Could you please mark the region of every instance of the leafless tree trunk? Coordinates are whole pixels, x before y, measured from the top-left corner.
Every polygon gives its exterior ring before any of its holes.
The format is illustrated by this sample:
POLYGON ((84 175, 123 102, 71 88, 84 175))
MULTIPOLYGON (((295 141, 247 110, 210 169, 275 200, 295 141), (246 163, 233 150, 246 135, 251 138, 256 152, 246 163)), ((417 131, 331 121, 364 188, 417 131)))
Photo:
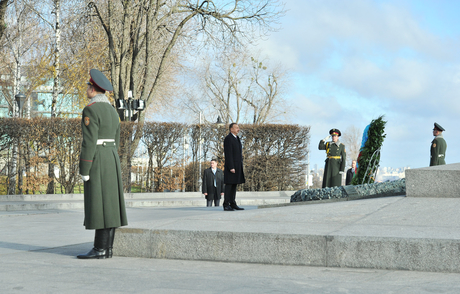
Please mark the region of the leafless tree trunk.
POLYGON ((51 107, 51 117, 56 117, 56 105, 58 98, 60 90, 60 53, 61 41, 60 18, 60 7, 61 3, 60 0, 53 0, 54 5, 55 21, 54 32, 55 30, 55 36, 54 59, 54 76, 53 91, 53 95, 51 107))
MULTIPOLYGON (((58 98, 60 90, 60 41, 61 37, 60 22, 60 0, 53 0, 55 17, 55 23, 54 30, 55 34, 54 57, 54 63, 53 65, 54 69, 53 73, 54 77, 53 86, 53 94, 51 108, 51 116, 52 118, 56 117, 56 105, 58 98)), ((55 187, 55 183, 54 179, 55 175, 54 173, 55 165, 51 160, 48 166, 48 174, 50 181, 48 185, 47 194, 54 194, 55 187)), ((50 144, 51 147, 55 144, 50 144)))
MULTIPOLYGON (((15 10, 17 23, 14 34, 7 34, 8 45, 10 48, 14 58, 14 62, 13 97, 9 97, 7 100, 12 110, 12 116, 14 117, 18 116, 17 104, 15 103, 14 96, 19 93, 21 80, 21 68, 23 55, 28 50, 24 50, 23 45, 23 38, 25 31, 24 18, 26 14, 25 8, 21 5, 15 3, 15 10)), ((10 195, 15 194, 17 173, 18 149, 19 140, 15 137, 13 140, 11 163, 9 170, 9 181, 8 194, 10 195)))
POLYGON ((347 166, 351 166, 352 159, 353 160, 357 160, 357 158, 359 154, 359 150, 361 145, 361 141, 362 131, 355 126, 349 126, 343 133, 342 131, 342 136, 341 141, 345 144, 347 156, 347 166))

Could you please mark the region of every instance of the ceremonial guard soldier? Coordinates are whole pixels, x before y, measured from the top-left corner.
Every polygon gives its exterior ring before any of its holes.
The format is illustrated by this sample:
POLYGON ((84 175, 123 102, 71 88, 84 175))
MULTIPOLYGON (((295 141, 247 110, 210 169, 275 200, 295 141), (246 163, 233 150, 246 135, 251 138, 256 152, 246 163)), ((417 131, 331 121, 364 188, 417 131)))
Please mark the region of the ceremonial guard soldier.
POLYGON ((87 97, 91 99, 88 105, 83 109, 82 118, 82 131, 83 137, 80 158, 80 173, 84 182, 84 210, 85 214, 84 225, 87 229, 95 229, 94 248, 86 254, 76 256, 81 259, 100 259, 112 257, 112 252, 115 228, 127 225, 127 219, 124 200, 122 180, 119 156, 117 151, 120 139, 120 122, 118 114, 105 95, 105 91, 113 91, 113 87, 107 78, 98 70, 93 69, 89 72, 91 77, 88 84, 87 97))
POLYGON ((319 150, 326 150, 327 155, 323 177, 323 181, 322 188, 328 187, 341 186, 342 184, 342 175, 344 172, 346 160, 346 156, 345 145, 340 142, 338 138, 342 135, 339 129, 331 129, 328 134, 331 134, 319 142, 319 150), (327 141, 332 135, 332 141, 327 142, 327 141))
POLYGON ((447 146, 446 142, 443 137, 442 132, 446 130, 436 123, 434 123, 433 136, 436 136, 435 137, 431 143, 431 150, 430 148, 431 155, 430 162, 430 166, 442 165, 446 165, 445 159, 445 155, 447 146))

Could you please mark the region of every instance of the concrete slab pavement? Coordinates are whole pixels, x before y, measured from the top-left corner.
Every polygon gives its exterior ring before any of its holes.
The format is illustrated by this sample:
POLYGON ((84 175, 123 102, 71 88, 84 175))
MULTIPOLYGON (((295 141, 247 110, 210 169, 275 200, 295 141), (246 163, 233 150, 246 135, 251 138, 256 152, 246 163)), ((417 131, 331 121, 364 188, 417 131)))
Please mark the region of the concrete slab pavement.
POLYGON ((286 207, 196 215, 175 220, 147 221, 119 229, 115 239, 114 254, 131 257, 137 257, 241 262, 274 264, 386 269, 398 269, 440 272, 460 272, 460 216, 456 210, 460 205, 460 199, 448 198, 408 198, 399 196, 373 199, 326 203, 319 202, 313 205, 298 205, 286 207))
MULTIPOLYGON (((74 257, 91 249, 94 231, 85 231, 82 225, 83 212, 78 210, 66 211, 0 212, 0 293, 252 293, 355 293, 359 294, 388 293, 460 293, 460 274, 386 270, 290 266, 259 264, 121 257, 104 260, 79 260, 74 257)), ((341 231, 353 224, 384 226, 389 223, 398 223, 393 214, 387 215, 385 207, 396 205, 402 198, 387 198, 388 202, 378 199, 368 200, 364 203, 340 202, 354 205, 342 208, 327 204, 305 212, 302 220, 310 220, 311 231, 318 224, 325 222, 331 227, 320 227, 318 231, 341 231), (379 219, 387 219, 383 224, 377 223, 379 219), (375 213, 378 217, 369 219, 375 213)), ((243 219, 256 212, 255 207, 247 207, 246 211, 229 214, 218 208, 127 208, 130 226, 136 227, 147 221, 156 221, 163 226, 175 226, 192 220, 219 219, 237 219, 239 214, 243 219)), ((262 228, 270 214, 266 209, 259 222, 262 228)), ((420 221, 416 219, 400 219, 409 227, 420 221)), ((406 205, 418 210, 424 204, 411 202, 406 205)), ((433 221, 433 227, 442 224, 447 217, 433 221)), ((425 227, 430 226, 431 221, 426 218, 420 226, 425 227)), ((281 214, 277 208, 270 213, 275 218, 281 214)), ((284 216, 284 220, 293 222, 295 217, 284 216)), ((433 210, 442 207, 437 205, 433 210)), ((377 233, 378 227, 372 230, 377 233)))

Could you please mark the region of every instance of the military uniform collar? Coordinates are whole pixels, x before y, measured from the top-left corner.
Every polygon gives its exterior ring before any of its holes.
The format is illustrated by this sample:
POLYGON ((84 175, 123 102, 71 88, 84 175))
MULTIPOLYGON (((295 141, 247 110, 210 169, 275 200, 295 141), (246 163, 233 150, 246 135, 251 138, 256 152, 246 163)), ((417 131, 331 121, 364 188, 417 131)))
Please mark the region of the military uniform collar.
POLYGON ((337 145, 339 147, 341 143, 339 140, 337 142, 333 142, 333 141, 330 143, 337 145))
POLYGON ((88 104, 88 105, 96 102, 105 102, 110 104, 110 102, 105 94, 96 94, 90 101, 88 104))
POLYGON ((440 134, 436 136, 435 139, 439 138, 443 138, 443 136, 444 135, 440 134))

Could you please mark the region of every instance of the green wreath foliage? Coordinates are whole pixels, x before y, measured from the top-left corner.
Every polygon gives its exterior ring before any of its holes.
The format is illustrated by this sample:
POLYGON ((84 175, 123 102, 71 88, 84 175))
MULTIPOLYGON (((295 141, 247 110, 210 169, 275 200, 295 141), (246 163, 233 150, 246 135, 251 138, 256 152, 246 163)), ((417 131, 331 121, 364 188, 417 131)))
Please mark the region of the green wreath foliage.
POLYGON ((371 176, 374 175, 379 164, 380 158, 380 154, 372 160, 373 166, 369 166, 371 163, 371 158, 375 151, 381 147, 386 136, 384 133, 385 126, 387 122, 383 120, 384 116, 382 115, 376 119, 372 120, 368 130, 368 139, 363 147, 360 151, 358 159, 358 170, 357 174, 353 178, 351 184, 354 185, 358 185, 362 184, 364 178, 364 183, 372 183, 376 180, 371 176))

